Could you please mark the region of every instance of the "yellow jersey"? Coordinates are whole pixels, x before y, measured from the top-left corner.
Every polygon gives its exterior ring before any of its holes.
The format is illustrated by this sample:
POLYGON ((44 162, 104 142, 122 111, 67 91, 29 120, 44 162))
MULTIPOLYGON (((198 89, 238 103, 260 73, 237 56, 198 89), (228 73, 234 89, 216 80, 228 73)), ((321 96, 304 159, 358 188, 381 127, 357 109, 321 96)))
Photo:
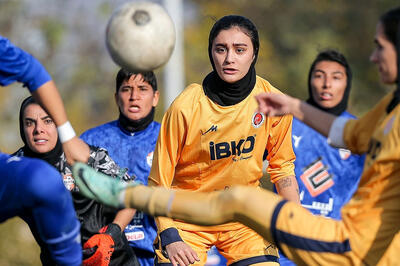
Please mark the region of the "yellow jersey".
MULTIPOLYGON (((220 106, 206 96, 201 85, 197 84, 191 84, 178 96, 164 115, 155 152, 153 164, 149 179, 150 184, 163 186, 169 188, 206 192, 227 189, 233 185, 239 185, 258 186, 262 173, 263 153, 267 150, 267 159, 269 163, 267 170, 273 183, 284 177, 294 175, 294 164, 295 157, 292 147, 291 136, 292 116, 267 118, 261 113, 256 112, 257 104, 254 95, 265 92, 281 93, 264 79, 257 77, 255 86, 251 93, 243 101, 231 106, 220 106)), ((175 225, 167 218, 161 218, 159 222, 159 232, 175 225)), ((214 229, 221 228, 225 225, 212 227, 214 229)), ((185 226, 181 223, 180 227, 185 226)))
POLYGON ((347 146, 351 151, 359 153, 367 152, 363 174, 358 189, 350 201, 342 210, 343 221, 348 229, 352 232, 351 248, 366 261, 374 261, 382 256, 400 229, 400 105, 387 115, 386 108, 393 97, 392 92, 386 96, 370 111, 359 120, 351 120, 346 123, 344 130, 344 140, 347 146))

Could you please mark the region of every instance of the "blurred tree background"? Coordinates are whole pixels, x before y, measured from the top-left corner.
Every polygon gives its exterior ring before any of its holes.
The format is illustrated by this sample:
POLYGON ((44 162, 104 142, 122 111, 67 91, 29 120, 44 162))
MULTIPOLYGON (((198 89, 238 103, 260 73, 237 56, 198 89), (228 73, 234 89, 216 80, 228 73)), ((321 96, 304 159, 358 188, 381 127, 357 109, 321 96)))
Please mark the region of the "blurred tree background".
MULTIPOLYGON (((307 87, 306 80, 310 64, 318 52, 325 48, 335 48, 345 54, 353 70, 353 82, 349 110, 357 115, 361 115, 391 88, 383 87, 379 82, 376 66, 369 62, 369 56, 374 46, 373 39, 376 23, 381 13, 399 4, 397 0, 364 1, 360 0, 349 1, 309 0, 292 1, 288 0, 219 0, 215 1, 199 0, 185 0, 184 5, 184 24, 185 84, 194 82, 201 83, 203 78, 211 69, 207 53, 208 33, 215 20, 227 14, 239 14, 250 18, 257 26, 259 30, 261 45, 258 61, 256 67, 257 73, 268 80, 275 86, 286 93, 305 99, 307 95, 307 87)), ((104 34, 106 25, 112 11, 127 0, 102 0, 92 1, 70 0, 66 1, 58 0, 0 0, 0 34, 37 57, 46 67, 56 82, 62 94, 70 120, 78 134, 89 128, 116 118, 118 114, 113 98, 115 78, 118 68, 110 59, 105 48, 104 34)), ((17 217, 0 225, 0 245, 2 252, 0 259, 0 265, 36 265, 40 264, 37 246, 25 224, 17 217)), ((30 94, 17 83, 6 88, 0 89, 0 151, 11 153, 17 150, 23 143, 19 140, 18 125, 19 102, 30 94)), ((156 120, 160 121, 166 107, 161 103, 156 113, 156 120)), ((163 93, 162 74, 163 68, 156 71, 159 80, 161 97, 163 93)))

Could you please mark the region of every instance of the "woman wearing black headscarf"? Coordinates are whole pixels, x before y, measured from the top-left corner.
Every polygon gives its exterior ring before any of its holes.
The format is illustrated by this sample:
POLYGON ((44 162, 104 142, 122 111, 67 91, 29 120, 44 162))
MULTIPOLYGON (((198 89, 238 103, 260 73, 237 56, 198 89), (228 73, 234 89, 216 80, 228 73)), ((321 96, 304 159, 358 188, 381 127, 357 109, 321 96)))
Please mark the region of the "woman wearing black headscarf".
MULTIPOLYGON (((341 219, 341 207, 348 202, 357 188, 362 172, 364 161, 364 156, 353 154, 348 149, 340 149, 332 147, 327 143, 326 138, 299 120, 294 117, 292 130, 293 140, 293 148, 296 155, 295 172, 299 187, 301 204, 314 214, 329 217, 335 219, 341 219)), ((311 65, 308 76, 308 87, 309 97, 306 102, 323 111, 343 117, 356 119, 353 115, 346 111, 352 82, 352 71, 345 57, 337 51, 328 49, 320 52, 311 65)), ((281 265, 294 265, 282 255, 280 261, 281 265)))
MULTIPOLYGON (((244 185, 258 187, 262 172, 262 162, 264 151, 268 149, 269 173, 279 193, 285 197, 298 201, 298 194, 293 162, 295 158, 291 143, 292 116, 266 119, 264 115, 255 111, 257 106, 254 96, 262 92, 280 92, 266 80, 256 75, 255 66, 259 50, 259 41, 257 29, 250 20, 241 16, 232 15, 224 17, 217 21, 211 30, 209 37, 208 53, 213 71, 206 76, 202 84, 193 84, 187 87, 170 107, 163 119, 152 168, 149 178, 149 185, 169 187, 193 191, 211 191, 228 189, 234 185, 244 185)), ((159 234, 156 253, 158 263, 187 265, 196 261, 200 266, 205 264, 207 250, 214 244, 230 263, 240 263, 247 265, 254 263, 278 263, 277 250, 248 228, 238 223, 233 223, 212 227, 201 227, 162 217, 157 218, 159 234)))
MULTIPOLYGON (((117 209, 107 207, 90 199, 86 198, 78 193, 79 189, 76 185, 71 173, 71 166, 67 163, 66 158, 59 140, 57 130, 53 121, 41 106, 37 104, 33 97, 28 97, 22 102, 20 110, 19 119, 20 136, 24 144, 14 155, 22 158, 22 156, 41 159, 53 166, 61 173, 65 187, 72 193, 75 210, 81 225, 81 240, 84 250, 83 265, 134 265, 138 265, 136 258, 126 239, 121 228, 125 227, 133 217, 133 209, 128 213, 123 209, 119 214, 117 209)), ((90 156, 88 161, 88 165, 104 173, 128 182, 131 178, 126 174, 124 169, 120 169, 110 157, 105 149, 89 146, 90 150, 90 156)), ((29 225, 33 233, 41 248, 41 260, 44 265, 56 265, 45 245, 41 240, 30 216, 24 216, 23 218, 29 225)))

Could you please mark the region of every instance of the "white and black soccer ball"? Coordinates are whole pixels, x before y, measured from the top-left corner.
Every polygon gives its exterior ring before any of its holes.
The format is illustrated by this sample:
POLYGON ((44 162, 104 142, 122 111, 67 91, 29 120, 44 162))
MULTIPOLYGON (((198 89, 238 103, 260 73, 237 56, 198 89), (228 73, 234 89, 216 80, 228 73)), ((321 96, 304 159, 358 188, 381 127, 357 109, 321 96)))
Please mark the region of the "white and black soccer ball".
POLYGON ((132 2, 124 5, 114 11, 108 23, 106 31, 106 46, 114 62, 126 70, 135 72, 150 71, 157 69, 166 63, 169 59, 174 49, 176 36, 174 24, 170 17, 163 7, 158 4, 151 2, 132 2))

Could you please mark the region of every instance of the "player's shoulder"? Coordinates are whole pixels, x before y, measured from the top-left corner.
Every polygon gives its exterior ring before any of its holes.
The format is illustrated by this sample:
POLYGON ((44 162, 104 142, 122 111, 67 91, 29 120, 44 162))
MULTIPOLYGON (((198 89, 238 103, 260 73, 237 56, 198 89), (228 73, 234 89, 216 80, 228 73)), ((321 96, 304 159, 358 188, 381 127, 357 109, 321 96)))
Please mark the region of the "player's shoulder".
POLYGON ((149 137, 155 136, 157 139, 160 130, 161 124, 156 121, 152 121, 148 126, 143 132, 145 134, 149 137))
POLYGON ((343 112, 338 116, 348 118, 354 119, 358 118, 356 116, 352 114, 347 111, 345 111, 343 112))
POLYGON ((176 110, 183 110, 192 109, 194 105, 200 101, 202 97, 206 97, 203 91, 203 87, 200 84, 194 83, 186 87, 171 104, 170 109, 171 111, 176 110))
POLYGON ((0 55, 4 52, 9 41, 8 40, 8 39, 0 35, 0 55))
POLYGON ((151 124, 151 125, 153 128, 154 129, 158 129, 162 126, 161 125, 159 122, 155 121, 154 120, 151 124))
POLYGON ((275 88, 270 82, 263 78, 259 76, 257 76, 256 79, 256 87, 259 91, 260 92, 265 92, 278 93, 282 93, 279 89, 275 88))
POLYGON ((89 138, 92 136, 98 135, 101 134, 106 133, 113 130, 118 127, 118 121, 116 120, 114 120, 92 128, 87 130, 83 133, 82 132, 81 138, 86 139, 84 138, 89 138))

